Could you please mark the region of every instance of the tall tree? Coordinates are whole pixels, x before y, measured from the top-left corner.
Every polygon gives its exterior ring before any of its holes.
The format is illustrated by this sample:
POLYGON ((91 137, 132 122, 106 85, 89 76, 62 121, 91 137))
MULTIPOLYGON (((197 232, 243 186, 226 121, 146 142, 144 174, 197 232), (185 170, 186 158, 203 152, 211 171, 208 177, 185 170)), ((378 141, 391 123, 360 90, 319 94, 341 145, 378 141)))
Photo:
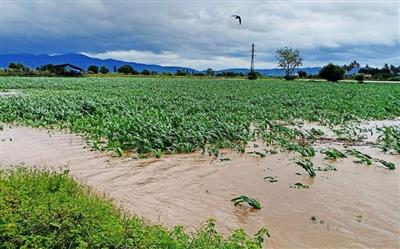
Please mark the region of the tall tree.
POLYGON ((101 66, 100 71, 101 74, 105 74, 109 73, 109 69, 105 66, 101 66))
POLYGON ((276 50, 278 62, 278 66, 283 68, 285 71, 285 78, 288 79, 293 79, 293 73, 296 67, 302 65, 302 57, 301 59, 299 50, 287 47, 283 48, 276 50))
POLYGON ((96 74, 99 72, 99 68, 95 65, 90 65, 87 70, 88 72, 92 72, 96 74))

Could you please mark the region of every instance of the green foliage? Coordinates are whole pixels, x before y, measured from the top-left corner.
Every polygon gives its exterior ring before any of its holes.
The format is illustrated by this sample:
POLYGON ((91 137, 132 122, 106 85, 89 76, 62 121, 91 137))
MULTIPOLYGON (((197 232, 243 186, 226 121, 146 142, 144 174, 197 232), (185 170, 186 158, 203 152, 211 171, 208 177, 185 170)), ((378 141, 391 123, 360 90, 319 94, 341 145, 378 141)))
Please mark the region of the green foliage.
POLYGON ((394 163, 390 162, 380 159, 377 160, 384 166, 391 170, 397 169, 396 168, 395 166, 394 163))
POLYGON ((330 63, 322 68, 319 73, 319 76, 323 79, 325 79, 329 81, 336 82, 343 79, 345 73, 345 69, 337 65, 330 63))
POLYGON ((365 79, 365 74, 361 73, 357 74, 356 73, 355 80, 357 80, 358 83, 363 83, 365 79))
POLYGON ((311 177, 315 177, 316 175, 315 169, 314 169, 312 161, 309 159, 306 159, 302 160, 296 161, 296 164, 300 165, 302 168, 306 170, 311 177))
POLYGON ((66 128, 73 132, 84 135, 88 140, 98 145, 98 149, 114 151, 118 148, 139 153, 150 153, 158 149, 166 153, 192 152, 196 150, 206 150, 208 146, 235 148, 243 153, 245 146, 252 137, 263 139, 267 144, 272 145, 307 156, 312 156, 315 152, 310 143, 310 134, 272 122, 276 120, 290 121, 300 119, 328 124, 340 124, 360 119, 388 119, 400 116, 400 88, 393 84, 375 84, 363 85, 342 83, 340 86, 323 83, 298 82, 294 85, 280 80, 256 80, 247 85, 240 79, 146 78, 127 77, 113 78, 46 78, 8 77, 0 79, 0 89, 18 89, 24 93, 21 97, 0 98, 0 123, 14 122, 34 126, 66 128), (251 124, 258 128, 254 133, 251 129, 251 124))
POLYGON ((105 66, 101 66, 100 70, 99 70, 101 74, 108 74, 109 73, 109 69, 105 66))
POLYGON ((248 76, 248 79, 251 80, 256 80, 257 78, 257 73, 254 71, 250 71, 247 76, 248 76))
POLYGON ((24 72, 22 71, 25 71, 30 69, 28 68, 22 64, 21 63, 17 63, 11 62, 8 67, 8 68, 12 70, 24 72))
POLYGON ((342 158, 346 158, 347 156, 342 152, 334 148, 329 148, 326 150, 320 151, 326 155, 326 159, 337 160, 335 159, 342 158))
POLYGON ((215 75, 215 71, 211 68, 208 68, 206 71, 206 75, 209 76, 214 76, 215 75))
POLYGON ((378 138, 378 139, 380 146, 384 152, 388 152, 392 150, 396 153, 400 155, 400 127, 396 126, 392 126, 390 127, 385 127, 378 129, 381 133, 381 134, 378 138))
POLYGON ((19 169, 11 172, 0 172, 0 248, 172 248, 181 249, 192 248, 231 249, 235 248, 251 249, 262 248, 265 237, 269 235, 268 230, 262 229, 251 239, 241 230, 237 230, 230 236, 225 238, 215 230, 215 220, 211 220, 194 234, 188 234, 179 226, 169 229, 159 225, 151 225, 137 217, 125 217, 107 201, 93 194, 89 190, 82 187, 68 177, 67 173, 61 174, 19 169))
POLYGON ((298 76, 301 78, 306 78, 307 76, 307 72, 303 71, 304 70, 299 70, 298 72, 298 76))
POLYGON ((357 150, 353 148, 354 149, 348 149, 347 152, 349 154, 353 156, 354 156, 360 160, 357 161, 353 161, 356 163, 363 164, 372 165, 373 161, 373 159, 372 157, 357 150))
POLYGON ((87 70, 88 72, 92 72, 92 73, 96 74, 100 71, 99 70, 98 66, 94 65, 90 65, 87 70))
POLYGON ((131 74, 135 75, 139 73, 135 70, 129 65, 124 65, 120 67, 117 70, 118 73, 122 73, 128 75, 126 74, 131 74))
POLYGON ((246 203, 252 207, 256 209, 260 209, 262 208, 260 203, 257 199, 251 198, 243 195, 232 199, 231 201, 234 202, 235 207, 241 203, 246 203))
POLYGON ((146 69, 145 69, 140 73, 143 75, 150 75, 151 74, 150 71, 149 71, 146 69))
POLYGON ((287 47, 279 49, 276 51, 278 62, 278 66, 283 68, 285 71, 285 79, 287 80, 291 80, 295 68, 301 65, 302 65, 302 59, 300 56, 299 50, 287 47))

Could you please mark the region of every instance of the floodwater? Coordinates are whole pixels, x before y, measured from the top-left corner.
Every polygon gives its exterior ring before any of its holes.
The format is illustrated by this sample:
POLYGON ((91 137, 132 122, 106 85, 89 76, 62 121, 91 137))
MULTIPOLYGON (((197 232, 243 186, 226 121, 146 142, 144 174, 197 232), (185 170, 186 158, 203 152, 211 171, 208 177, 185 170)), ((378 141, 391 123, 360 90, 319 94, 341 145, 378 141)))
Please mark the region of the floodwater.
MULTIPOLYGON (((151 221, 169 226, 180 224, 192 232, 211 216, 217 220, 217 228, 222 232, 227 234, 234 229, 243 228, 251 235, 264 226, 269 229, 271 236, 266 243, 266 248, 400 248, 400 159, 398 155, 383 154, 380 149, 357 145, 357 149, 374 157, 394 162, 397 170, 388 170, 375 163, 370 166, 353 163, 354 158, 348 158, 334 162, 325 160, 319 152, 313 160, 315 166, 325 168, 328 164, 334 166, 338 171, 317 171, 317 176, 311 179, 304 170, 295 163, 296 154, 280 152, 276 154, 269 154, 264 158, 254 155, 225 151, 224 157, 231 159, 224 161, 198 153, 187 155, 164 156, 160 159, 152 158, 148 159, 114 158, 99 152, 91 151, 79 136, 65 133, 22 127, 5 127, 1 133, 0 152, 0 164, 7 168, 13 165, 23 164, 56 169, 69 168, 71 174, 74 178, 113 199, 116 205, 151 221), (235 207, 230 200, 240 194, 259 199, 263 207, 259 210, 254 210, 244 206, 235 207), (310 188, 291 188, 294 184, 300 182, 310 188), (279 181, 272 183, 263 179, 267 176, 272 176, 279 181)), ((262 151, 267 148, 258 142, 251 142, 247 148, 247 152, 262 151)), ((317 148, 334 147, 343 149, 342 145, 333 140, 316 145, 317 148)))
POLYGON ((20 96, 21 94, 21 92, 17 90, 9 90, 11 91, 6 91, 4 92, 0 91, 0 98, 3 97, 13 97, 20 96))

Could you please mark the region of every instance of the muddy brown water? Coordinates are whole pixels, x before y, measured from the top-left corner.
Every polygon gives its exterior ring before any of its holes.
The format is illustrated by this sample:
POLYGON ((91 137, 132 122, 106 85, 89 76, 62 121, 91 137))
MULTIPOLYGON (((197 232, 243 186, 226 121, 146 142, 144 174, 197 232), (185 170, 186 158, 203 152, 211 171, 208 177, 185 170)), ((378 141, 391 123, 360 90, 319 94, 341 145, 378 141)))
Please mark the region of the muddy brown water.
MULTIPOLYGON (((164 156, 160 159, 129 159, 111 158, 103 153, 90 151, 79 136, 62 132, 48 132, 47 130, 22 127, 6 127, 1 131, 0 154, 0 164, 5 168, 21 164, 58 169, 67 167, 74 178, 113 199, 116 205, 151 221, 169 226, 180 224, 193 231, 211 216, 217 220, 217 229, 226 234, 237 228, 244 228, 248 233, 252 234, 262 227, 268 227, 272 236, 266 243, 266 248, 400 248, 400 157, 383 153, 377 148, 358 146, 357 149, 378 158, 394 162, 398 169, 390 171, 375 163, 371 166, 353 164, 354 157, 334 162, 324 160, 320 153, 313 159, 314 165, 324 167, 328 164, 335 166, 337 171, 318 171, 316 178, 310 178, 303 169, 295 164, 294 158, 299 158, 296 154, 280 152, 263 158, 256 156, 231 152, 225 152, 230 161, 223 161, 198 153, 187 155, 164 156), (245 195, 259 199, 263 207, 260 211, 244 207, 235 207, 230 200, 240 195, 245 195), (289 188, 298 182, 310 186, 306 189, 289 188), (271 183, 264 180, 264 176, 274 176, 279 182, 271 183)), ((247 151, 262 151, 264 145, 254 142, 259 146, 254 148, 254 143, 249 144, 247 151)), ((318 149, 331 146, 343 149, 341 144, 317 144, 318 149)))

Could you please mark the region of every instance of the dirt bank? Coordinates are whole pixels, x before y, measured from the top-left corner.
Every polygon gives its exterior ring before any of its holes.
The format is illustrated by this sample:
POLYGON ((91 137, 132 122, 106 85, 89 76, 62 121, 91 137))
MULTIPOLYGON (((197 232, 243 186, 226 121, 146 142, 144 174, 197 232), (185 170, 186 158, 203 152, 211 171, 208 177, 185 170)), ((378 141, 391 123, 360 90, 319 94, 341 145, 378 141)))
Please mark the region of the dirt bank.
MULTIPOLYGON (((243 226, 248 233, 253 233, 264 226, 270 230, 272 237, 267 244, 268 248, 330 248, 347 247, 400 248, 400 221, 399 206, 400 201, 399 170, 388 170, 376 164, 370 166, 353 164, 354 158, 348 158, 334 162, 325 160, 319 152, 313 160, 314 166, 324 168, 328 165, 334 166, 338 171, 317 171, 316 178, 310 178, 304 170, 295 164, 295 154, 281 153, 270 155, 264 158, 247 154, 238 154, 234 152, 226 152, 227 161, 199 154, 167 156, 160 159, 128 159, 110 158, 101 153, 90 151, 79 136, 58 132, 21 127, 5 128, 1 131, 0 154, 0 164, 6 167, 23 163, 30 166, 43 166, 49 168, 68 167, 72 176, 101 192, 105 193, 126 209, 150 220, 168 225, 182 224, 191 229, 210 217, 216 218, 219 229, 224 233, 243 226), (259 199, 263 208, 257 211, 246 208, 233 206, 230 199, 240 195, 246 195, 259 199), (290 188, 297 182, 310 186, 304 189, 290 188), (279 181, 273 183, 263 180, 265 176, 274 176, 279 181)), ((380 149, 362 146, 356 148, 373 156, 393 162, 400 168, 400 157, 381 153, 380 149)), ((266 148, 259 143, 257 147, 250 143, 246 151, 261 151, 266 148)), ((330 146, 342 149, 342 145, 330 142, 316 146, 321 149, 330 146)))

